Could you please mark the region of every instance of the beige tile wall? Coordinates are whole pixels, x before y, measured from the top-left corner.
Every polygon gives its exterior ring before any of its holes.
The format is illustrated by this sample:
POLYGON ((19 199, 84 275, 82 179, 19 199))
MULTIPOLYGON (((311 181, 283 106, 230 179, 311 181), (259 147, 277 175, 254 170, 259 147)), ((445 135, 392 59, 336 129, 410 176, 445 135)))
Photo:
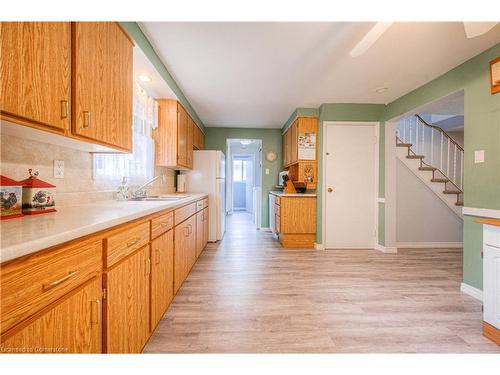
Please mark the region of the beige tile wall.
MULTIPOLYGON (((63 147, 10 136, 1 136, 1 155, 0 174, 7 176, 15 180, 27 179, 29 167, 40 172, 38 177, 57 186, 56 197, 58 206, 70 205, 75 202, 103 200, 113 199, 118 184, 102 180, 93 180, 92 175, 92 157, 90 153, 63 147), (65 175, 63 179, 57 179, 53 177, 53 160, 63 160, 65 164, 65 175)), ((155 176, 164 175, 166 179, 158 179, 150 189, 151 194, 163 194, 175 192, 175 171, 161 167, 155 167, 155 176)))

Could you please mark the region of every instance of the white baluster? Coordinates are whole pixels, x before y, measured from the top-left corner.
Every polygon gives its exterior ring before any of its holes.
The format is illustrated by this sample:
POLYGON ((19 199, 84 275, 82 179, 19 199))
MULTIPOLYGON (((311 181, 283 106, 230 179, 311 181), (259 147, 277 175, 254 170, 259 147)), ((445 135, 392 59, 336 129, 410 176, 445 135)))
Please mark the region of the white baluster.
POLYGON ((449 177, 450 175, 450 157, 450 141, 448 137, 447 139, 447 164, 446 173, 449 177))
POLYGON ((464 190, 463 184, 464 182, 464 151, 461 150, 460 154, 461 156, 461 161, 460 166, 461 164, 461 185, 460 187, 463 192, 464 190))
POLYGON ((433 167, 434 165, 433 159, 434 151, 434 130, 435 129, 431 128, 431 141, 430 158, 430 162, 433 167))
POLYGON ((457 186, 458 184, 456 176, 456 160, 457 156, 456 151, 457 153, 457 148, 455 144, 454 145, 453 144, 454 148, 453 167, 453 181, 457 186))
POLYGON ((439 135, 440 133, 440 170, 443 171, 443 135, 440 131, 439 135))

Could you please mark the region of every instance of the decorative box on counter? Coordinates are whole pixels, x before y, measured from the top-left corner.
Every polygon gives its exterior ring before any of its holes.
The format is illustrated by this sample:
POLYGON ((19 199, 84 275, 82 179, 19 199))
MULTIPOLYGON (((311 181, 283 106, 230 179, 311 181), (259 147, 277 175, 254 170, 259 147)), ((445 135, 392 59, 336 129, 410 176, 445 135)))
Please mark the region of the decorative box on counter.
POLYGON ((56 211, 55 206, 55 193, 56 187, 53 185, 42 180, 38 179, 38 172, 32 173, 32 169, 29 169, 30 177, 20 182, 23 184, 22 205, 22 210, 23 214, 28 215, 47 213, 56 211))
POLYGON ((1 216, 1 220, 9 219, 23 216, 22 211, 22 183, 9 178, 5 176, 0 176, 1 216))

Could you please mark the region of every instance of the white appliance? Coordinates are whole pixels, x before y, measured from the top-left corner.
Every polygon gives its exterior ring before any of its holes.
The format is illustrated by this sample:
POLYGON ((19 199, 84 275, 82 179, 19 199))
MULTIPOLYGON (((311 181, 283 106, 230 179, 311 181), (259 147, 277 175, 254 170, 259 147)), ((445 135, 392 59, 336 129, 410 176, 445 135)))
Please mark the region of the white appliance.
POLYGON ((284 186, 283 177, 286 175, 288 175, 288 171, 281 171, 283 172, 279 172, 278 181, 277 187, 278 186, 284 186))
POLYGON ((483 312, 483 320, 496 328, 500 330, 500 227, 491 225, 484 224, 483 227, 483 312))
POLYGON ((193 169, 184 174, 188 177, 186 182, 187 192, 198 193, 207 193, 209 197, 209 230, 208 241, 215 242, 223 238, 226 228, 225 190, 225 155, 221 151, 211 150, 201 150, 193 152, 193 169))
POLYGON ((185 193, 186 191, 186 175, 184 174, 178 174, 177 177, 177 193, 185 193))
POLYGON ((270 229, 273 234, 275 234, 275 210, 276 196, 273 194, 269 194, 269 223, 270 229))

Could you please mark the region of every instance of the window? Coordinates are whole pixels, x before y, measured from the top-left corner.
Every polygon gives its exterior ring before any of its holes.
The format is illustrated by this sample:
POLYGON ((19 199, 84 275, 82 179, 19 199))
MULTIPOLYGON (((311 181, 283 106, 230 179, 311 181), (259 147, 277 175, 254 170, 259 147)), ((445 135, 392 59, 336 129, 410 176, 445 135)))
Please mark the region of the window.
POLYGON ((152 129, 157 126, 157 104, 139 84, 135 83, 134 89, 133 108, 133 154, 94 154, 93 159, 93 173, 94 179, 103 179, 116 181, 120 181, 122 177, 126 177, 128 183, 135 184, 141 184, 152 178, 154 174, 154 143, 152 137, 152 129))
POLYGON ((233 162, 233 181, 240 182, 245 182, 246 180, 246 173, 248 160, 242 160, 234 159, 233 162))

